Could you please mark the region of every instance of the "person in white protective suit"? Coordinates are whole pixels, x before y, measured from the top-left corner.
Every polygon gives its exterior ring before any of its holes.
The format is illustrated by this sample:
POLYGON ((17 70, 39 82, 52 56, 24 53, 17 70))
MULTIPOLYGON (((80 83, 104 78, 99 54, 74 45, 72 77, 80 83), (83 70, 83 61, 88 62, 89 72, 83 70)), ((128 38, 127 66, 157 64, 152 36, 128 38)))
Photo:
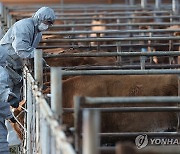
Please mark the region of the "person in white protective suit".
MULTIPOLYGON (((41 7, 32 17, 23 19, 16 22, 7 32, 0 41, 0 46, 5 49, 8 55, 7 60, 8 65, 6 67, 10 75, 14 78, 13 82, 13 91, 20 100, 20 90, 22 86, 21 78, 22 74, 22 60, 25 59, 30 59, 34 57, 34 50, 38 45, 42 38, 42 31, 43 31, 47 30, 49 26, 50 26, 54 23, 55 19, 55 14, 53 10, 51 8, 47 7, 41 7)), ((1 50, 0 48, 0 52, 2 52, 1 50)))
POLYGON ((5 120, 10 119, 11 122, 15 123, 16 121, 12 114, 11 110, 10 109, 10 104, 15 100, 16 100, 15 94, 11 92, 11 86, 13 81, 12 81, 6 68, 5 69, 6 64, 6 60, 7 54, 4 50, 4 53, 1 46, 0 49, 3 52, 0 52, 0 154, 9 154, 9 149, 7 140, 7 136, 8 132, 5 124, 5 120))
POLYGON ((42 31, 46 30, 54 23, 55 19, 55 15, 54 10, 48 7, 41 7, 32 17, 23 19, 18 21, 11 27, 0 41, 0 45, 6 49, 9 55, 7 60, 8 62, 14 70, 21 69, 22 65, 22 59, 27 58, 33 58, 34 54, 34 50, 38 45, 42 38, 42 31))

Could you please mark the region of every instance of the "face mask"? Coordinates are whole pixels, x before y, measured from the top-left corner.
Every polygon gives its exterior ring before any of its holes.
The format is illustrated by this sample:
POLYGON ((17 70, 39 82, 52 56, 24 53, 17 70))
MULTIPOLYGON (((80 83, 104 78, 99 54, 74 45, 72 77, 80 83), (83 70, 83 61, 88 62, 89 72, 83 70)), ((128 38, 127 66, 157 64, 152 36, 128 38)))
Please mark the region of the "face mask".
POLYGON ((49 26, 47 24, 41 23, 40 24, 38 27, 39 31, 43 31, 47 30, 49 26))

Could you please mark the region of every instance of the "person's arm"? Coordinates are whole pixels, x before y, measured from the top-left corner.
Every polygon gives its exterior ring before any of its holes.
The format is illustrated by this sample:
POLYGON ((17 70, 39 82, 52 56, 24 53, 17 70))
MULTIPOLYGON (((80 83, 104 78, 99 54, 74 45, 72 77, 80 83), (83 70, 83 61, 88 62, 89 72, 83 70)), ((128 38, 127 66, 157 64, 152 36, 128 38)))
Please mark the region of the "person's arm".
POLYGON ((13 37, 14 37, 13 39, 12 46, 17 54, 22 58, 32 58, 32 54, 34 49, 34 47, 32 47, 32 44, 34 32, 34 27, 31 25, 27 25, 27 23, 22 23, 24 22, 16 24, 13 28, 13 37))

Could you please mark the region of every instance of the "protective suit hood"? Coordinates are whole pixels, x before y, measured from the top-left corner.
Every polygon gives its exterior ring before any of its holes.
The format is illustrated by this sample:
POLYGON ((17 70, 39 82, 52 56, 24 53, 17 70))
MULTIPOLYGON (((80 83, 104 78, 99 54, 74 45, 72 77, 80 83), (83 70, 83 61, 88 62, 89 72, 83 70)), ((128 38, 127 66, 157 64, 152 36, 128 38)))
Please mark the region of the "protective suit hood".
POLYGON ((48 21, 52 23, 54 23, 55 19, 55 15, 54 10, 48 7, 42 7, 31 17, 37 22, 38 26, 41 22, 46 21, 48 21))

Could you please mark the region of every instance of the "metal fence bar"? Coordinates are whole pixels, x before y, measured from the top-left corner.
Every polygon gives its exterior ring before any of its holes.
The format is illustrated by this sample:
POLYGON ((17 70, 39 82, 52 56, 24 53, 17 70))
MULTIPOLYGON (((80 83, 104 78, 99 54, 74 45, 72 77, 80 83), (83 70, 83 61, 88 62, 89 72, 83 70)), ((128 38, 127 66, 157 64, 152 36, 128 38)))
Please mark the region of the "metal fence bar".
MULTIPOLYGON (((68 45, 60 44, 56 45, 52 44, 52 45, 47 44, 43 46, 42 45, 38 46, 38 49, 46 49, 61 48, 68 48, 83 49, 88 49, 86 48, 92 49, 96 49, 97 47, 98 46, 94 46, 82 45, 84 46, 75 45, 71 46, 73 45, 68 45)), ((133 50, 135 50, 139 48, 146 47, 167 47, 168 49, 169 45, 169 44, 156 43, 146 44, 128 44, 122 43, 121 46, 123 48, 127 48, 128 49, 129 47, 133 47, 133 50)), ((101 47, 101 49, 111 49, 116 47, 118 46, 114 44, 113 45, 111 41, 110 44, 105 44, 107 45, 102 44, 101 47)), ((173 44, 175 48, 176 47, 180 46, 180 43, 175 43, 173 44)), ((122 49, 124 50, 126 49, 122 49)))
POLYGON ((141 0, 141 5, 142 9, 145 9, 147 6, 147 0, 141 0))
POLYGON ((71 154, 75 154, 75 153, 72 147, 67 140, 67 139, 58 122, 55 118, 54 114, 50 108, 43 95, 40 90, 39 86, 35 83, 35 81, 29 72, 27 72, 27 83, 28 81, 27 90, 27 110, 29 111, 27 115, 28 117, 27 126, 28 128, 27 133, 27 144, 29 149, 26 148, 29 154, 38 153, 44 153, 46 154, 53 153, 54 149, 55 148, 56 153, 60 153, 64 154, 68 153, 71 154), (38 126, 33 123, 37 120, 37 117, 35 117, 35 114, 30 114, 36 112, 33 110, 33 111, 30 109, 38 109, 35 106, 32 108, 32 103, 37 103, 35 104, 39 105, 41 118, 40 119, 39 125, 37 125, 41 128, 35 128, 38 126), (40 133, 42 134, 38 136, 36 133, 40 133), (53 144, 50 142, 54 140, 53 144), (42 128, 43 129, 45 130, 43 132, 42 128), (35 137, 39 137, 38 139, 35 137))
POLYGON ((155 8, 156 10, 160 10, 162 3, 161 5, 161 0, 155 0, 155 8))
MULTIPOLYGON (((123 107, 125 108, 119 107, 113 107, 115 108, 111 107, 112 108, 108 107, 110 108, 88 108, 90 110, 95 110, 103 112, 179 112, 180 110, 180 108, 178 107, 123 107)), ((63 110, 65 114, 68 113, 74 113, 74 108, 64 108, 63 110)), ((114 103, 109 103, 112 104, 116 104, 114 103)), ((86 109, 86 108, 82 108, 85 109, 86 109)), ((118 102, 117 104, 119 104, 118 102)), ((173 104, 172 102, 171 104, 173 104)))
MULTIPOLYGON (((141 66, 139 65, 131 65, 115 66, 105 66, 107 65, 101 66, 88 66, 84 65, 86 66, 76 66, 62 67, 63 70, 109 70, 124 69, 140 69, 141 66)), ((165 69, 180 68, 180 64, 161 64, 163 65, 159 64, 161 65, 157 64, 151 64, 153 65, 146 64, 145 67, 147 69, 165 69)), ((50 69, 47 67, 43 69, 48 70, 50 69)))
MULTIPOLYGON (((128 11, 133 10, 140 10, 143 8, 138 5, 130 5, 118 4, 114 5, 116 4, 103 5, 98 4, 94 5, 90 4, 86 5, 78 4, 80 5, 67 5, 67 4, 63 6, 64 12, 71 11, 76 11, 77 9, 78 13, 80 11, 84 11, 86 9, 88 11, 93 11, 94 9, 101 10, 108 10, 106 11, 115 10, 119 10, 123 11, 124 10, 128 11)), ((22 12, 22 11, 25 12, 26 10, 24 8, 20 7, 17 6, 12 8, 13 7, 8 6, 8 9, 13 12, 17 10, 22 12)), ((170 10, 172 9, 172 5, 170 4, 163 4, 162 7, 164 9, 170 10)), ((59 11, 59 12, 61 11, 61 7, 57 6, 51 6, 55 11, 59 11)), ((145 9, 149 10, 153 10, 154 6, 154 4, 148 4, 148 8, 145 9)), ((35 10, 35 8, 31 9, 33 8, 27 8, 27 11, 30 12, 34 12, 35 10)), ((38 8, 37 6, 36 11, 38 8)), ((40 5, 39 7, 41 7, 40 5)))
POLYGON ((34 53, 34 75, 35 79, 38 83, 40 88, 44 87, 43 86, 43 69, 42 54, 42 50, 38 50, 36 49, 34 53))
POLYGON ((100 129, 100 125, 99 121, 100 123, 99 117, 100 119, 99 112, 97 111, 91 111, 87 109, 83 111, 83 154, 98 154, 98 148, 96 147, 99 147, 100 143, 98 136, 98 134, 100 129))
POLYGON ((82 53, 70 53, 72 54, 67 53, 53 54, 45 54, 42 56, 46 58, 59 57, 110 57, 119 56, 126 57, 143 56, 148 56, 146 57, 153 56, 180 56, 180 52, 178 51, 164 51, 148 52, 127 52, 124 51, 120 52, 104 52, 90 53, 86 52, 82 53))
POLYGON ((171 32, 180 32, 180 29, 152 29, 142 30, 138 29, 140 30, 110 30, 94 31, 90 30, 86 31, 66 31, 62 32, 64 31, 61 32, 57 31, 57 32, 55 31, 43 32, 44 35, 67 35, 82 34, 100 33, 111 34, 127 33, 150 33, 148 32, 154 33, 158 32, 158 33, 162 32, 160 33, 171 32))
POLYGON ((84 70, 70 71, 64 71, 63 69, 63 74, 64 76, 68 76, 72 75, 70 76, 83 75, 150 75, 171 74, 180 74, 180 70, 170 70, 166 69, 168 70, 156 69, 158 70, 86 70, 88 71, 84 70))
POLYGON ((70 39, 72 38, 66 39, 59 39, 43 40, 40 42, 45 43, 52 43, 67 42, 96 42, 111 41, 138 41, 142 40, 142 41, 157 40, 155 41, 160 40, 178 40, 180 39, 179 35, 178 37, 174 37, 170 36, 171 37, 134 37, 122 38, 124 37, 118 38, 84 38, 70 39))
POLYGON ((107 20, 112 19, 110 20, 117 19, 156 19, 156 18, 160 19, 158 18, 163 19, 177 18, 177 19, 179 18, 178 14, 177 16, 173 15, 171 16, 167 16, 163 15, 165 16, 114 16, 98 17, 57 17, 56 20, 64 20, 62 21, 68 20, 72 20, 70 21, 75 20, 79 21, 84 20, 107 20))
POLYGON ((31 128, 32 124, 32 120, 31 122, 33 114, 32 113, 33 110, 32 109, 33 102, 32 95, 32 83, 29 79, 27 82, 27 109, 29 112, 27 114, 27 148, 26 146, 27 150, 27 154, 32 154, 33 151, 31 150, 33 149, 32 146, 32 137, 31 139, 32 135, 31 132, 32 126, 31 128))
POLYGON ((112 136, 116 137, 114 136, 119 137, 135 137, 141 134, 146 134, 151 137, 180 137, 180 133, 176 132, 125 132, 121 133, 101 133, 98 135, 102 137, 107 136, 109 136, 114 137, 112 136))
POLYGON ((157 103, 155 104, 160 103, 160 104, 163 103, 172 103, 174 104, 180 102, 180 97, 176 96, 149 96, 143 97, 143 96, 141 97, 112 97, 114 98, 110 97, 85 97, 84 99, 84 103, 87 104, 104 104, 102 103, 106 104, 109 103, 109 104, 113 103, 111 104, 116 104, 118 101, 118 104, 123 103, 131 104, 140 103, 157 103))
POLYGON ((179 14, 179 0, 172 0, 172 10, 174 14, 179 14))
MULTIPOLYGON (((124 108, 120 107, 116 107, 114 108, 82 108, 84 109, 88 109, 89 111, 93 110, 102 112, 178 112, 180 111, 180 107, 122 107, 124 108)), ((110 104, 112 104, 111 102, 110 104)))
POLYGON ((62 72, 60 67, 52 67, 51 70, 51 95, 52 93, 51 102, 51 106, 52 110, 56 116, 57 120, 58 118, 59 120, 62 125, 62 81, 61 83, 62 79, 62 72))
POLYGON ((119 27, 126 26, 167 26, 176 25, 180 25, 180 23, 179 22, 175 22, 171 23, 173 22, 169 22, 159 23, 161 22, 152 23, 146 22, 148 23, 122 23, 118 24, 116 23, 110 24, 112 23, 108 24, 67 24, 57 25, 53 25, 53 26, 49 28, 51 30, 57 28, 61 28, 76 27, 85 27, 100 26, 106 26, 108 29, 108 27, 112 27, 121 26, 119 27))
MULTIPOLYGON (((100 97, 96 99, 97 98, 91 97, 80 97, 76 96, 75 100, 80 100, 75 102, 75 103, 79 104, 80 107, 78 108, 82 108, 83 112, 85 111, 83 110, 88 110, 89 112, 93 110, 100 111, 101 113, 102 109, 98 110, 97 108, 84 108, 82 107, 90 103, 92 105, 100 105, 100 103, 104 104, 105 102, 109 104, 112 102, 128 103, 144 103, 152 101, 154 103, 164 103, 164 102, 172 100, 172 102, 176 103, 180 101, 180 98, 178 97, 139 97, 130 98, 120 97, 110 97, 107 99, 106 99, 107 97, 100 97), (86 99, 87 98, 89 99, 86 99)), ((146 132, 125 132, 121 133, 99 133, 99 136, 102 137, 135 137, 141 134, 146 134, 146 132)), ((175 137, 180 137, 180 133, 176 132, 147 132, 147 135, 149 136, 168 137, 166 136, 175 137)), ((158 107, 149 107, 149 109, 151 108, 152 110, 150 111, 154 112, 158 112, 157 111, 161 112, 165 111, 162 108, 167 109, 165 106, 158 110, 155 110, 159 108, 158 107)), ((132 109, 131 107, 124 107, 123 105, 122 109, 127 108, 132 109)), ((120 110, 124 112, 131 110, 120 110)), ((83 131, 83 136, 84 138, 85 134, 83 131)), ((87 142, 91 142, 90 138, 87 142)), ((91 125, 93 125, 93 123, 88 124, 91 125)), ((137 112, 139 111, 134 110, 132 110, 137 112)), ((138 109, 140 108, 136 107, 134 109, 136 108, 138 109)), ((78 114, 78 112, 74 112, 77 114, 78 114)), ((179 107, 178 112, 180 109, 179 107)), ((147 110, 142 109, 145 111, 147 110)), ((80 119, 76 120, 79 121, 80 119)), ((109 110, 108 108, 107 111, 109 110)), ((140 111, 142 110, 138 110, 140 111)))
POLYGON ((99 12, 89 12, 83 13, 85 12, 80 12, 70 13, 72 12, 66 13, 60 13, 56 12, 55 15, 57 16, 61 16, 63 15, 64 17, 69 16, 74 16, 72 15, 77 16, 87 16, 102 15, 126 15, 135 14, 150 13, 158 13, 165 14, 170 12, 171 11, 161 10, 153 10, 143 11, 144 10, 137 12, 132 11, 131 13, 131 11, 125 12, 117 12, 119 11, 115 12, 103 12, 105 11, 99 12))

